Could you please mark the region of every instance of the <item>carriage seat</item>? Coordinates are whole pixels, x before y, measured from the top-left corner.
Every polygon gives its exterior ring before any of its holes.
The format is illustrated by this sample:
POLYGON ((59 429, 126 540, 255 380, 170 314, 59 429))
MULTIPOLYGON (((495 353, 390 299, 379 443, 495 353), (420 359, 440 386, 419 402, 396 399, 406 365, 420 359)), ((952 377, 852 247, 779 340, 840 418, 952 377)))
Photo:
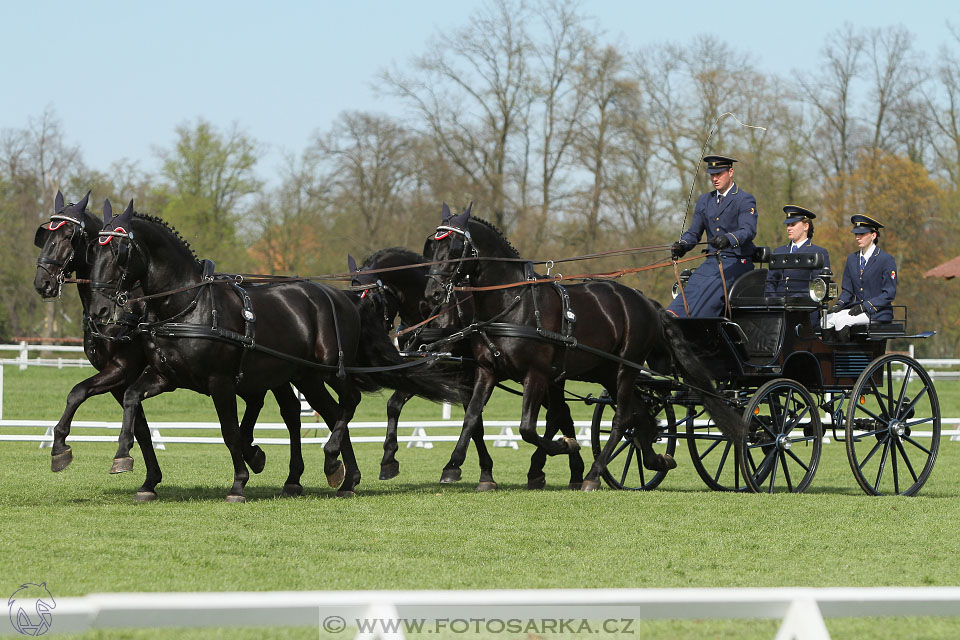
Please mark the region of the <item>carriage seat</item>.
POLYGON ((875 323, 867 325, 854 325, 850 327, 850 332, 852 336, 860 336, 876 338, 894 338, 903 336, 905 333, 905 327, 904 323, 898 322, 885 322, 883 323, 875 323))

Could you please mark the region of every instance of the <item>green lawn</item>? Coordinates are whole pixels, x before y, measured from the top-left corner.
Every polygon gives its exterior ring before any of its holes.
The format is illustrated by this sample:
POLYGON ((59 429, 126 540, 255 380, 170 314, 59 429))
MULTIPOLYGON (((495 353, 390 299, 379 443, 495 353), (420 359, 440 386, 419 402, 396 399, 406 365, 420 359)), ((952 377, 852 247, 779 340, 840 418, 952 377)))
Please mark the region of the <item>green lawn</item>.
MULTIPOLYGON (((233 475, 224 445, 170 445, 158 454, 164 473, 157 503, 133 504, 132 497, 144 473, 138 451, 133 473, 107 475, 114 444, 75 443, 73 465, 60 475, 49 472, 49 450, 25 443, 0 442, 0 538, 3 542, 1 587, 12 593, 22 582, 46 582, 56 597, 115 591, 438 589, 633 587, 958 585, 960 559, 954 551, 960 491, 960 444, 944 437, 936 470, 917 498, 872 498, 862 494, 850 474, 842 444, 827 444, 814 485, 803 495, 746 495, 708 492, 693 470, 682 442, 677 454, 679 465, 656 491, 644 493, 605 491, 589 494, 566 491, 566 459, 548 460, 546 492, 524 490, 530 447, 493 449, 499 491, 483 495, 472 492, 479 472, 471 450, 461 484, 441 486, 436 482, 452 446, 440 443, 432 449, 400 448, 401 476, 385 483, 377 480, 380 445, 357 446, 364 478, 355 500, 338 500, 322 478, 322 453, 317 446, 306 447, 305 495, 297 499, 277 498, 288 464, 286 446, 267 446, 267 468, 248 482, 246 505, 226 504, 223 499, 233 475)), ((57 418, 69 387, 92 371, 5 368, 4 418, 57 418)), ((833 637, 960 637, 957 619, 828 620, 833 637)), ((634 637, 773 637, 776 622, 644 622, 634 637)), ((150 420, 214 420, 211 401, 188 391, 146 401, 150 420)), ((98 398, 84 406, 77 419, 120 419, 115 401, 98 398)), ((485 416, 507 418, 518 416, 518 399, 498 391, 485 416)), ((956 381, 940 386, 943 416, 958 415, 956 381)), ((364 401, 359 419, 383 419, 383 400, 372 397, 364 401)), ((426 403, 408 408, 403 417, 439 418, 439 407, 426 403)), ((204 630, 169 637, 247 637, 236 631, 204 630)), ((85 637, 157 637, 157 633, 112 633, 85 637)), ((288 637, 316 637, 316 630, 289 630, 288 637)), ((262 420, 280 421, 271 400, 262 420)), ((590 410, 581 406, 574 412, 586 419, 590 410)))

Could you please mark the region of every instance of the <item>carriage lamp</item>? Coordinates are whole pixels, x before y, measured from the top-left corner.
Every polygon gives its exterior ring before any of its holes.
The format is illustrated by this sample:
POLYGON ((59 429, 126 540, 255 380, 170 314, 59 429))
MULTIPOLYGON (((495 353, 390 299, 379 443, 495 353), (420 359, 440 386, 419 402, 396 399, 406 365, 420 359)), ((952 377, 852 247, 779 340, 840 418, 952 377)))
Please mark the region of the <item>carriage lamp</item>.
MULTIPOLYGON (((692 270, 688 269, 684 269, 680 274, 680 281, 685 289, 692 274, 692 270)), ((672 289, 672 298, 676 299, 680 292, 678 283, 674 282, 672 289)))
POLYGON ((819 276, 811 279, 809 287, 809 295, 812 300, 818 303, 834 298, 838 295, 838 285, 832 280, 833 274, 829 268, 824 268, 819 276))

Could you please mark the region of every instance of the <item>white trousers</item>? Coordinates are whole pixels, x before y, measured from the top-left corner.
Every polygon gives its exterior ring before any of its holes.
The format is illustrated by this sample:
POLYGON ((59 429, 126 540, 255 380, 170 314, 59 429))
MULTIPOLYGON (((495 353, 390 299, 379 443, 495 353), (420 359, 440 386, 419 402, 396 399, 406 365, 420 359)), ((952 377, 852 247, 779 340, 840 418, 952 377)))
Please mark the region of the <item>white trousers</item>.
POLYGON ((847 327, 857 325, 864 325, 869 324, 869 318, 867 314, 863 313, 855 315, 851 314, 850 310, 845 309, 833 314, 829 314, 826 319, 826 328, 832 328, 836 330, 840 330, 847 327))

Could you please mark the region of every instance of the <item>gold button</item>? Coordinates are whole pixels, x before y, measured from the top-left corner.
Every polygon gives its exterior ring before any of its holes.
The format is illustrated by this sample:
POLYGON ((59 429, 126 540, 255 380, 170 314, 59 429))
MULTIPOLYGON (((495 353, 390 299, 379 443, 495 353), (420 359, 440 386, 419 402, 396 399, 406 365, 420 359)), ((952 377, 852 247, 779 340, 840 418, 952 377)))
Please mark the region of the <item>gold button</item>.
POLYGON ((720 228, 718 228, 715 230, 719 232, 720 230, 720 228))

